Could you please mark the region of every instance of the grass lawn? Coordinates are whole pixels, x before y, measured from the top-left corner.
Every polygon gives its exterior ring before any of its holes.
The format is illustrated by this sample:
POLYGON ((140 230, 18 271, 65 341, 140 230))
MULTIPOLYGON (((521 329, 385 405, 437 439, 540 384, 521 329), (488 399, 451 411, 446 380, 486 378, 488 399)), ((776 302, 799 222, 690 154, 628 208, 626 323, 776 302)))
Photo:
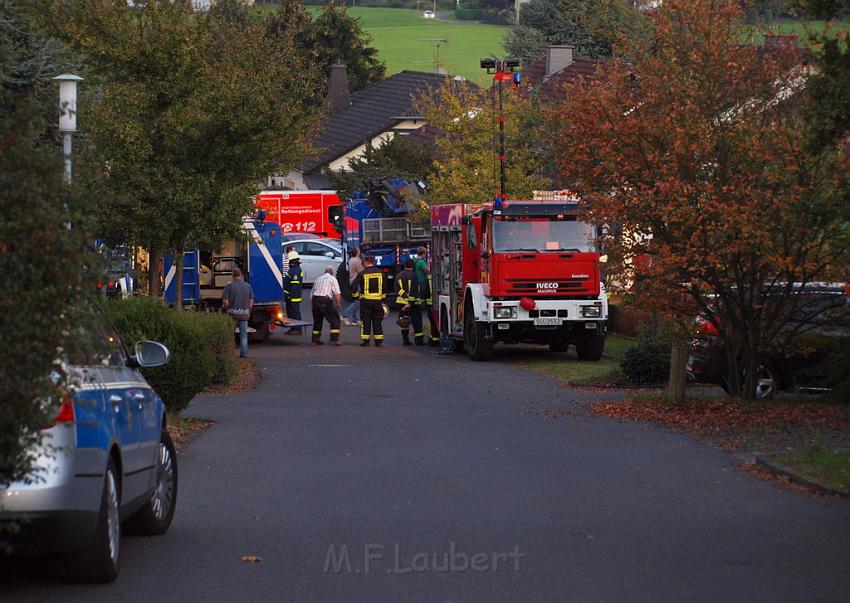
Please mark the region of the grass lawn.
POLYGON ((850 493, 850 450, 837 451, 808 450, 800 452, 792 452, 773 454, 770 458, 775 462, 791 469, 800 476, 839 491, 850 493))
MULTIPOLYGON (((818 33, 823 31, 826 21, 801 21, 781 20, 765 24, 765 29, 770 32, 786 34, 798 36, 801 42, 805 44, 809 33, 818 33)), ((835 21, 828 33, 833 37, 842 29, 846 30, 850 29, 850 21, 835 21)), ((758 35, 754 42, 759 43, 763 43, 763 37, 758 35)))
POLYGON ((619 364, 626 350, 636 344, 635 339, 613 334, 609 334, 606 340, 603 358, 596 362, 578 360, 572 351, 567 354, 546 354, 539 357, 530 358, 523 361, 523 366, 557 379, 576 383, 614 380, 620 373, 619 364))
MULTIPOLYGON (((386 62, 388 76, 403 70, 410 70, 430 72, 434 70, 437 39, 447 40, 439 48, 440 63, 451 75, 460 75, 481 85, 489 86, 492 76, 488 76, 479 66, 480 59, 493 56, 501 57, 505 54, 502 45, 505 27, 448 20, 424 19, 421 11, 406 9, 362 8, 349 8, 348 13, 359 19, 363 28, 372 38, 372 46, 378 49, 381 59, 386 62)), ((320 8, 310 7, 312 13, 320 12, 320 8)))

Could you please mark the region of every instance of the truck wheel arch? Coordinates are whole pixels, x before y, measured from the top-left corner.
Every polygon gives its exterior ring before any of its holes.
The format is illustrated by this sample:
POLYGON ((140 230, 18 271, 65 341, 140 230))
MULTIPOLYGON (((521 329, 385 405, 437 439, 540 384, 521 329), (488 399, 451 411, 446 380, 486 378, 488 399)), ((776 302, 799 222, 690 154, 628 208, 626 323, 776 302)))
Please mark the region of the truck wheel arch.
POLYGON ((471 283, 467 285, 464 297, 464 313, 466 313, 468 307, 472 306, 474 316, 476 320, 482 320, 484 317, 484 311, 486 307, 486 299, 489 292, 489 288, 485 289, 485 285, 478 283, 471 283))

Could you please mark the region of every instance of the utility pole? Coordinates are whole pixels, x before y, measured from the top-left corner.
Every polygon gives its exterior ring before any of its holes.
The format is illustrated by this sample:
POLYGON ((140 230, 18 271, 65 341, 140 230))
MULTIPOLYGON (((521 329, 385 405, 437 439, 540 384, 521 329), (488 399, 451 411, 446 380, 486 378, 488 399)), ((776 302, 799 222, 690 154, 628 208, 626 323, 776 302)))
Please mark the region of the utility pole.
POLYGON ((517 69, 520 65, 519 59, 509 58, 504 60, 482 59, 480 63, 481 68, 486 69, 488 74, 493 74, 493 81, 498 90, 499 155, 500 179, 499 197, 503 200, 507 198, 506 168, 507 156, 505 134, 505 124, 507 120, 503 111, 503 81, 510 81, 517 85, 521 82, 521 74, 517 69))

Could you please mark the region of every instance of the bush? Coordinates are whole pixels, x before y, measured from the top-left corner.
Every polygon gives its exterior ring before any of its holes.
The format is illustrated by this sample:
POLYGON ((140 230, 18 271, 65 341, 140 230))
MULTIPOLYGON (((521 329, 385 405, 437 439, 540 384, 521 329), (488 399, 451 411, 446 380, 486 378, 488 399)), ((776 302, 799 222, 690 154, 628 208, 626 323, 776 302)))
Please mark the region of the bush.
POLYGON ((226 315, 174 310, 154 300, 146 298, 134 298, 124 301, 112 302, 107 305, 109 316, 131 350, 138 340, 147 339, 161 342, 169 348, 171 355, 169 363, 161 367, 143 369, 143 374, 164 401, 169 411, 178 412, 187 406, 193 397, 215 382, 228 383, 235 373, 233 322, 226 315))
POLYGON ((486 9, 480 17, 480 22, 487 24, 506 26, 513 26, 515 23, 515 12, 511 9, 497 9, 492 7, 486 9))
POLYGON ((455 10, 455 15, 458 20, 481 20, 484 11, 475 4, 460 4, 455 10))
POLYGON ((638 335, 638 341, 636 345, 626 350, 620 365, 629 382, 640 384, 664 382, 668 378, 670 367, 671 341, 663 336, 652 333, 645 325, 640 325, 638 335))

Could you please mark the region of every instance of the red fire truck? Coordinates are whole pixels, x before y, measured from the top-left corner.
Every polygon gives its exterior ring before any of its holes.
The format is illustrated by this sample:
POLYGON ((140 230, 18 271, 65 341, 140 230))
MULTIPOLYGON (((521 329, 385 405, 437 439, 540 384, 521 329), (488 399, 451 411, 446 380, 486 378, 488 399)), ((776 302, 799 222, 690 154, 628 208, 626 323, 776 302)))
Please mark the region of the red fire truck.
POLYGON ((299 191, 270 190, 260 192, 256 200, 256 207, 265 211, 267 220, 280 224, 283 233, 314 233, 323 237, 337 237, 338 233, 328 221, 328 208, 343 205, 340 201, 336 191, 321 190, 299 191))
POLYGON ((608 309, 607 297, 601 281, 600 256, 595 247, 595 226, 580 219, 579 204, 575 197, 554 196, 551 200, 497 200, 483 205, 456 204, 432 206, 432 244, 433 310, 438 318, 442 338, 452 337, 458 350, 462 345, 473 360, 487 360, 496 343, 547 343, 553 352, 565 352, 570 344, 575 345, 580 360, 600 360, 604 347, 608 309))

